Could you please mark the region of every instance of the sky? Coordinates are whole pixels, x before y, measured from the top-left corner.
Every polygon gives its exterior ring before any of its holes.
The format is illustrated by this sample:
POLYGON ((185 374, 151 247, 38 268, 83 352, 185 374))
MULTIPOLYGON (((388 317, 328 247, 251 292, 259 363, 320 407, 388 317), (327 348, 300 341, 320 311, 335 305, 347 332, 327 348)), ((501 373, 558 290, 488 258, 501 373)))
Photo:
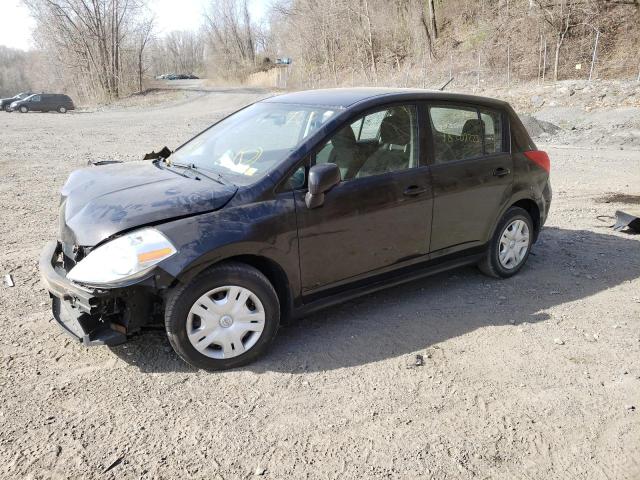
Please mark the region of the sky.
MULTIPOLYGON (((209 0, 149 0, 150 9, 155 15, 158 35, 162 35, 174 30, 197 30, 203 23, 202 13, 209 0)), ((3 21, 0 30, 0 45, 23 50, 33 48, 33 43, 31 38, 35 23, 29 15, 28 9, 22 4, 21 0, 0 0, 0 19, 12 19, 8 21, 3 21)), ((260 21, 265 14, 270 0, 251 0, 250 4, 252 16, 256 21, 260 21)))

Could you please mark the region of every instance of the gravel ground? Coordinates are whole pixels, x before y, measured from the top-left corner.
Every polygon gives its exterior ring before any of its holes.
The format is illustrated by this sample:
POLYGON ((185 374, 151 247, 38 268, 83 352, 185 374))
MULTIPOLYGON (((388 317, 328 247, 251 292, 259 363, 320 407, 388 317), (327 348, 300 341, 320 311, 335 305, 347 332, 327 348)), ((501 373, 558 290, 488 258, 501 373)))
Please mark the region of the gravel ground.
POLYGON ((168 102, 66 114, 0 114, 0 200, 0 274, 12 274, 16 286, 0 286, 0 478, 54 479, 223 478, 321 478, 640 479, 640 236, 613 232, 595 218, 618 210, 639 211, 640 151, 602 146, 545 146, 551 154, 555 197, 549 221, 527 265, 517 277, 505 281, 491 280, 469 267, 370 295, 317 314, 281 331, 269 356, 244 369, 214 374, 192 370, 174 354, 162 332, 148 332, 122 347, 87 349, 69 339, 53 322, 46 294, 38 281, 37 260, 42 244, 56 236, 58 192, 68 174, 91 159, 134 159, 163 145, 176 146, 221 115, 268 93, 249 89, 231 89, 169 97, 168 102))

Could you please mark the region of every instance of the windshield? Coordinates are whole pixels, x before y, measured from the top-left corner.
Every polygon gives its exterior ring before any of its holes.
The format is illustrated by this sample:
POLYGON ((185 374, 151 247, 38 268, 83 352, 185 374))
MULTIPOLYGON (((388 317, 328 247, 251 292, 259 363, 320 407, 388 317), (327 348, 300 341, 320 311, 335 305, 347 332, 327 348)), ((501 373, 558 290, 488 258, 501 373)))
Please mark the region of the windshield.
POLYGON ((216 172, 235 183, 245 185, 253 183, 263 177, 276 166, 288 157, 293 150, 336 114, 337 108, 271 103, 256 103, 226 118, 190 141, 173 153, 171 162, 191 165, 216 172))

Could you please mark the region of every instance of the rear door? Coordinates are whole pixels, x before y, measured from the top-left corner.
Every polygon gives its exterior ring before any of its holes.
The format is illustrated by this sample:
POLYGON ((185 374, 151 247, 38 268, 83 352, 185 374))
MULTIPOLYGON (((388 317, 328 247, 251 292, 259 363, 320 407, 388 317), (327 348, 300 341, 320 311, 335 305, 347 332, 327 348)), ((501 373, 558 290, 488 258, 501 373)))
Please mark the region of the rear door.
POLYGON ((434 103, 428 106, 429 115, 434 207, 430 250, 434 256, 443 255, 483 244, 487 241, 499 212, 510 196, 513 179, 513 167, 509 146, 507 117, 503 112, 478 106, 434 103))
POLYGON ((298 223, 300 265, 303 295, 368 277, 424 257, 427 253, 431 222, 432 200, 428 167, 420 161, 418 118, 417 105, 407 104, 378 109, 348 123, 327 142, 312 159, 312 163, 332 162, 339 165, 344 180, 326 194, 324 203, 320 208, 308 209, 304 201, 305 189, 295 190, 296 208, 298 223))
POLYGON ((56 110, 59 106, 63 106, 65 105, 64 96, 60 95, 50 95, 48 101, 47 108, 51 110, 56 110))
POLYGON ((46 111, 53 109, 53 104, 55 101, 55 95, 43 94, 42 96, 41 105, 41 109, 44 110, 48 110, 46 111))

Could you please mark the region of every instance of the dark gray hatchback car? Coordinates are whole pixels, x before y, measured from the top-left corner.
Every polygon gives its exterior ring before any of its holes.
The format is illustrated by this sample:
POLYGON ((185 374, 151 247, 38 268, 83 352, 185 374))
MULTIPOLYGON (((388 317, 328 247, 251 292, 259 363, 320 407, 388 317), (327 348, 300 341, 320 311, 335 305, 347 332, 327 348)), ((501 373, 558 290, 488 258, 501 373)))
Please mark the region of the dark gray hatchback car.
POLYGON ((463 265, 475 264, 488 275, 507 279, 522 269, 546 219, 551 201, 548 155, 536 147, 508 103, 486 98, 420 90, 374 89, 336 89, 292 93, 259 101, 221 120, 174 151, 164 149, 151 160, 89 167, 72 173, 62 190, 59 237, 45 247, 40 260, 41 277, 53 300, 53 314, 63 328, 86 345, 119 344, 154 321, 164 324, 170 344, 183 359, 199 368, 214 370, 244 365, 265 352, 281 324, 319 308, 392 285, 463 265))
POLYGON ((11 103, 10 108, 13 111, 18 111, 22 113, 26 113, 30 111, 46 112, 51 111, 56 111, 60 113, 65 113, 70 110, 75 110, 75 105, 69 96, 64 94, 55 94, 41 93, 39 94, 34 94, 23 99, 11 103))
POLYGON ((0 99, 0 109, 8 112, 12 112, 10 107, 12 103, 23 99, 28 97, 34 93, 28 92, 23 92, 9 98, 4 98, 0 99))

